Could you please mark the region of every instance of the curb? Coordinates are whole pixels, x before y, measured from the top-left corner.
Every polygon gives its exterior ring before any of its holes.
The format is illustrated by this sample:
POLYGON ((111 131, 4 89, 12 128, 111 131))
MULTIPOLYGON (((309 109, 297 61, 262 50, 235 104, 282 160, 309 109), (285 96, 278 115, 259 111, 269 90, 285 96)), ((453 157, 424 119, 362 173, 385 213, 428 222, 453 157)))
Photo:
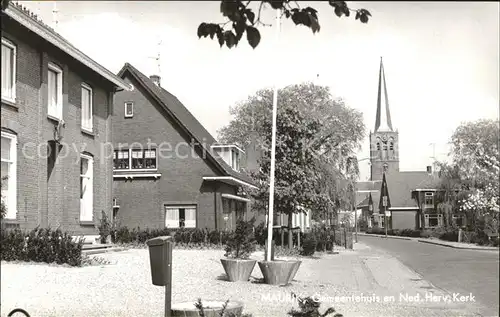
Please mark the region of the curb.
MULTIPOLYGON (((495 251, 499 252, 500 250, 499 248, 491 247, 475 247, 455 245, 450 244, 443 242, 439 242, 434 240, 408 237, 390 236, 388 234, 387 238, 394 239, 407 240, 411 241, 412 240, 422 243, 432 244, 435 245, 458 249, 467 250, 491 251, 495 251)), ((386 238, 385 235, 368 234, 362 233, 358 233, 358 235, 371 237, 386 238)))
POLYGON ((91 255, 101 254, 113 252, 118 252, 126 250, 125 248, 102 248, 98 249, 83 250, 82 253, 82 254, 91 255))
POLYGON ((499 251, 499 248, 489 247, 482 247, 484 248, 479 247, 475 247, 463 246, 453 245, 445 243, 441 243, 436 241, 425 240, 423 239, 419 239, 416 241, 423 243, 431 244, 436 245, 448 247, 457 249, 468 250, 472 250, 491 251, 499 251))
MULTIPOLYGON (((392 236, 388 235, 387 238, 394 239, 406 240, 408 241, 415 240, 414 238, 408 237, 392 236)), ((361 233, 358 232, 358 235, 363 236, 373 237, 386 238, 386 236, 384 235, 371 234, 361 233)))

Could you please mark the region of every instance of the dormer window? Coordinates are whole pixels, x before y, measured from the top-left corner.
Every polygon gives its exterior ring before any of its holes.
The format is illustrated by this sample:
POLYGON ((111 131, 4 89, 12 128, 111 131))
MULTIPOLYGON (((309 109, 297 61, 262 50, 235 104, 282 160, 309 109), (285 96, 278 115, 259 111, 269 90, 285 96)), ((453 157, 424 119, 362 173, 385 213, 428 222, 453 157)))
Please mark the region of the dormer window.
POLYGON ((236 171, 240 171, 240 163, 241 153, 244 153, 238 146, 234 145, 213 145, 212 148, 215 152, 219 156, 233 169, 236 171))
POLYGON ((232 149, 232 162, 231 166, 234 170, 239 171, 240 167, 239 151, 235 149, 232 149))

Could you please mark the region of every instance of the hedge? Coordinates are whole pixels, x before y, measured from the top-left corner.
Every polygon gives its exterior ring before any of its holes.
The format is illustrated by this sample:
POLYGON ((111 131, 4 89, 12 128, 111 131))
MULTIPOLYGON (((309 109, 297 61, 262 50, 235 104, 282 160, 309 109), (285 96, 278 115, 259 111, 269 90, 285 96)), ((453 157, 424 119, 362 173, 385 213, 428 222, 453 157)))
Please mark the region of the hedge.
POLYGON ((72 266, 82 266, 82 250, 83 240, 75 241, 69 233, 63 232, 59 229, 53 230, 49 228, 45 229, 40 229, 38 227, 28 232, 24 232, 18 229, 1 230, 0 247, 0 256, 1 260, 10 261, 29 261, 50 263, 65 264, 72 266))

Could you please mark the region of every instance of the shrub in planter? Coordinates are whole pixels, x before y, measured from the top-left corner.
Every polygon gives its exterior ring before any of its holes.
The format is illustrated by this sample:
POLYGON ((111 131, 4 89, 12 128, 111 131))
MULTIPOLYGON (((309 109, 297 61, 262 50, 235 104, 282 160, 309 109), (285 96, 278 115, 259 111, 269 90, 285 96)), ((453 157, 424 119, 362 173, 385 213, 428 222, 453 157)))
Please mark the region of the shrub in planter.
POLYGON ((221 259, 221 262, 228 277, 229 281, 248 281, 256 263, 256 260, 249 259, 249 257, 256 249, 256 242, 253 230, 253 225, 255 221, 254 217, 250 221, 238 220, 235 231, 229 236, 225 245, 225 255, 226 259, 221 259))
POLYGON ((314 234, 306 234, 305 237, 304 241, 302 246, 301 255, 307 256, 311 256, 315 253, 317 244, 316 237, 315 238, 314 234))

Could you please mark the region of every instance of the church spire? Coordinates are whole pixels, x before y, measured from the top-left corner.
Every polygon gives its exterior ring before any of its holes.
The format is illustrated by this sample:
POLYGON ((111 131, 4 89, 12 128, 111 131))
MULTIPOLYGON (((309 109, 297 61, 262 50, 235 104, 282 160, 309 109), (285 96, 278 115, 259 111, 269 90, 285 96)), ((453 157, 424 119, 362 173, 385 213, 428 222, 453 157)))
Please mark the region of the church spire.
POLYGON ((382 56, 380 59, 379 82, 378 88, 377 109, 375 127, 375 132, 380 131, 393 131, 389 107, 387 90, 386 86, 385 75, 382 59, 382 56))

